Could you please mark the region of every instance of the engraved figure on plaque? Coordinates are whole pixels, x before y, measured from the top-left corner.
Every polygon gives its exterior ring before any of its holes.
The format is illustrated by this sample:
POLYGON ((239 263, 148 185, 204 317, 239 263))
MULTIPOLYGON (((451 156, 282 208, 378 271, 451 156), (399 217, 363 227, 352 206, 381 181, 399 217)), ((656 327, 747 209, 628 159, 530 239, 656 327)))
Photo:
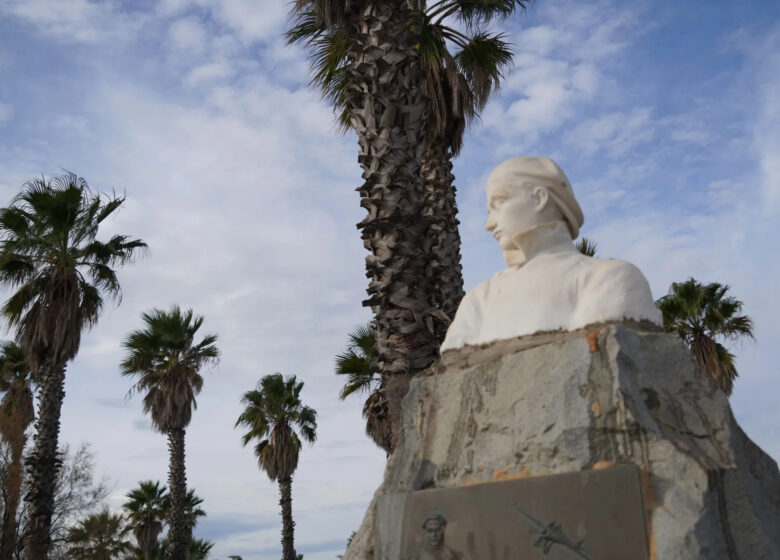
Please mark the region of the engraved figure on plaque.
POLYGON ((460 560, 462 555, 445 545, 445 534, 447 522, 446 518, 440 513, 434 512, 427 515, 424 520, 422 525, 422 529, 424 533, 422 548, 417 552, 413 558, 415 560, 460 560))

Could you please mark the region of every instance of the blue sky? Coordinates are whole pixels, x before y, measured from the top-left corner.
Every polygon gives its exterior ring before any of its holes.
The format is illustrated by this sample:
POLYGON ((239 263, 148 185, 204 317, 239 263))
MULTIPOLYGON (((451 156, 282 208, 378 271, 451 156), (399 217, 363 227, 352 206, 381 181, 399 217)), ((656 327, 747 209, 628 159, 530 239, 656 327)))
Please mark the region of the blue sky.
MULTIPOLYGON (((129 384, 117 374, 122 335, 139 325, 142 310, 178 303, 206 316, 205 329, 219 334, 222 362, 207 378, 188 436, 188 475, 210 514, 198 528, 199 535, 216 540, 215 558, 241 553, 247 560, 279 557, 278 491, 259 470, 233 427, 241 395, 267 373, 296 374, 305 381, 304 399, 320 412, 319 442, 304 450, 293 487, 297 545, 309 560, 333 559, 358 524, 383 471, 384 456, 363 436, 359 402, 339 403, 332 361, 351 327, 369 317, 360 306, 365 288, 362 245, 354 225, 363 217, 354 188, 360 184, 355 137, 337 135, 330 111, 309 88, 305 52, 284 45, 287 3, 268 0, 166 0, 160 1, 0 0, 0 200, 9 200, 26 178, 70 169, 101 190, 127 192, 127 205, 108 229, 138 236, 150 243, 151 255, 120 273, 125 297, 83 341, 81 353, 68 370, 62 437, 70 443, 92 442, 99 470, 117 483, 109 503, 118 508, 124 493, 141 479, 166 479, 167 457, 164 437, 151 431, 137 399, 124 400, 129 384)), ((514 69, 469 136, 455 165, 461 214, 465 279, 469 288, 503 266, 501 253, 484 227, 484 179, 501 160, 518 155, 547 155, 557 160, 571 180, 587 218, 582 233, 598 242, 600 255, 631 260, 646 273, 655 297, 665 294, 671 282, 688 278, 728 283, 755 322, 757 341, 734 346, 741 374, 731 401, 737 418, 750 436, 774 457, 780 457, 780 414, 775 401, 780 389, 775 350, 780 340, 780 301, 775 288, 780 271, 780 4, 774 1, 542 1, 501 26, 517 49, 514 69)))

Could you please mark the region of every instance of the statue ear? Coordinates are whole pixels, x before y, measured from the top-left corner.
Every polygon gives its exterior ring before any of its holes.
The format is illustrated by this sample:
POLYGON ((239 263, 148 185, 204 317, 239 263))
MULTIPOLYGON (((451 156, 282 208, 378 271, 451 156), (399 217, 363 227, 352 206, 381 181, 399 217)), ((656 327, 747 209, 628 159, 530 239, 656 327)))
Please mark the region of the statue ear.
POLYGON ((549 194, 546 187, 541 186, 535 186, 533 192, 533 197, 535 201, 534 209, 536 212, 540 212, 544 210, 548 204, 549 198, 549 194))

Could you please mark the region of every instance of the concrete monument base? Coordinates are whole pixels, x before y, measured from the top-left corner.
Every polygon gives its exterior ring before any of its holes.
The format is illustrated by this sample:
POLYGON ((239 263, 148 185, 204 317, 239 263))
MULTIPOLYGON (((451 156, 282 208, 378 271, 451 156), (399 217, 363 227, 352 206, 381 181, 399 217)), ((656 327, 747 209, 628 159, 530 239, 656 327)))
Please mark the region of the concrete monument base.
POLYGON ((780 477, 777 464, 748 438, 735 421, 726 397, 699 369, 677 336, 661 333, 650 326, 616 324, 572 332, 539 334, 447 351, 439 363, 413 380, 403 404, 403 431, 400 445, 388 462, 385 477, 345 555, 345 560, 393 560, 386 551, 397 548, 382 542, 404 513, 393 506, 404 502, 392 497, 425 489, 455 488, 474 484, 609 468, 630 463, 639 467, 649 559, 658 560, 726 559, 731 560, 780 560, 780 477))

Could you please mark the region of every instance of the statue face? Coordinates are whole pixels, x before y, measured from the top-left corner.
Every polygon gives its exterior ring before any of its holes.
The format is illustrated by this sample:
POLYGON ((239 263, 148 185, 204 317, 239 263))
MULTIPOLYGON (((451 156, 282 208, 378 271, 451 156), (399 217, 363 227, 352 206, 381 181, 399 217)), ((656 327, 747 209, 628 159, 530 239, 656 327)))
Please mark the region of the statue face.
POLYGON ((492 174, 488 180, 486 189, 487 197, 488 219, 486 225, 486 229, 491 232, 498 242, 502 250, 507 251, 515 249, 512 239, 518 233, 546 221, 541 215, 547 201, 547 193, 543 187, 536 187, 532 184, 525 185, 509 184, 508 180, 500 175, 492 174))
POLYGON ((426 541, 429 546, 434 549, 438 548, 443 544, 444 534, 444 528, 438 520, 434 519, 429 519, 424 526, 424 531, 426 534, 426 541))

